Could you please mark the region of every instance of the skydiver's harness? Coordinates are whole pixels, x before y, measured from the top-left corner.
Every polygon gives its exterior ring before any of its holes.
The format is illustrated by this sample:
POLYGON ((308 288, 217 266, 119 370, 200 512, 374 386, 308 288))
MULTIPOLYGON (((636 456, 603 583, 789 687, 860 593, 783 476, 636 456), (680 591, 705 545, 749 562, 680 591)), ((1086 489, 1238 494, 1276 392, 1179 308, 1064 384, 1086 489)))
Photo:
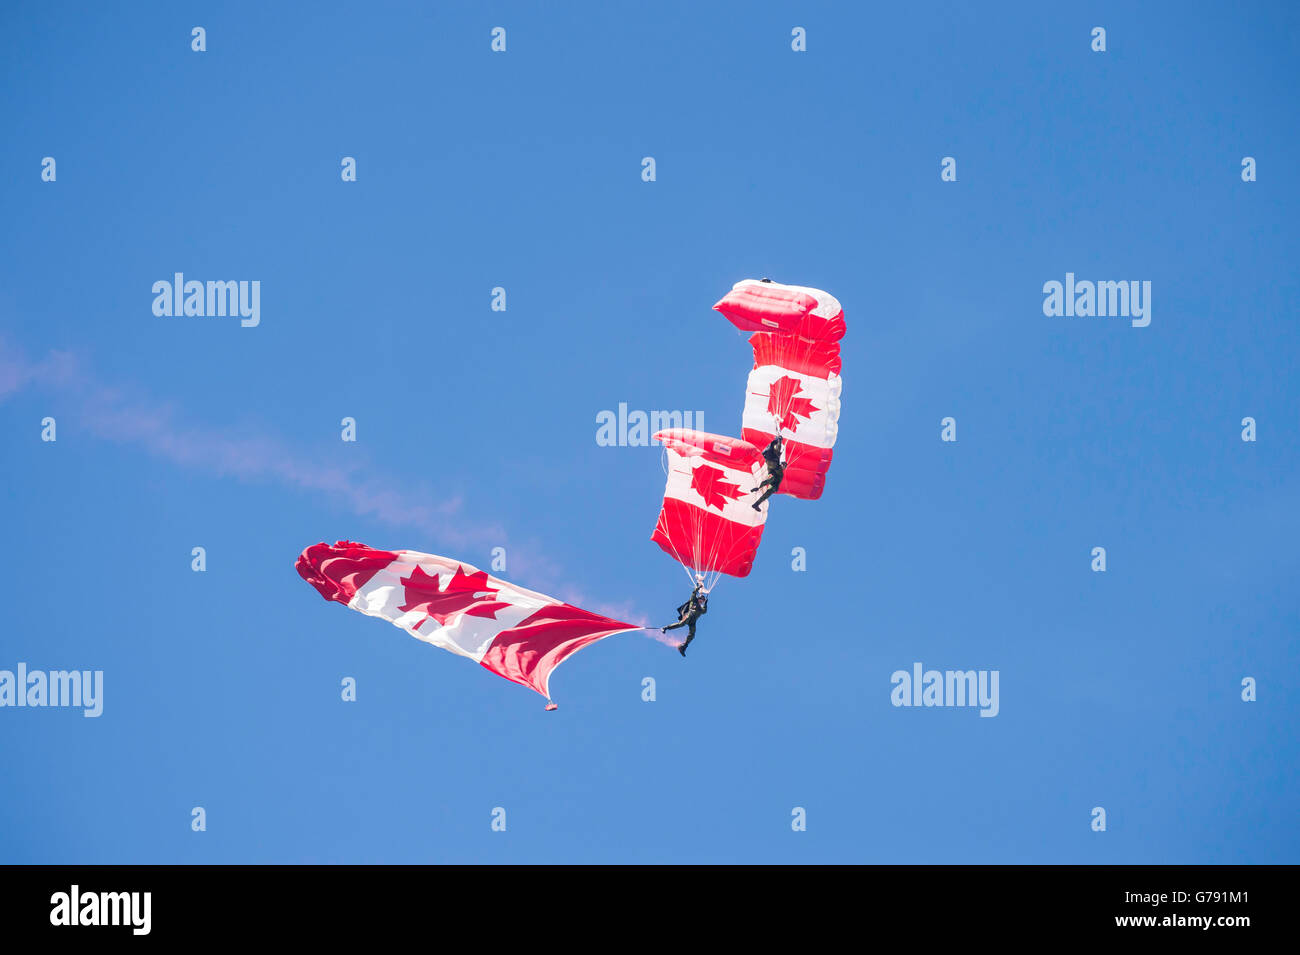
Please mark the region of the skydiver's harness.
POLYGON ((768 476, 759 486, 771 485, 773 492, 778 489, 783 478, 784 466, 781 459, 782 455, 782 437, 778 434, 763 451, 763 455, 768 471, 768 476))
POLYGON ((707 595, 695 590, 687 602, 678 608, 679 618, 684 622, 697 619, 707 613, 707 595))
POLYGON ((707 593, 702 593, 700 587, 692 592, 689 600, 677 608, 679 619, 674 627, 692 624, 700 617, 707 613, 707 593))

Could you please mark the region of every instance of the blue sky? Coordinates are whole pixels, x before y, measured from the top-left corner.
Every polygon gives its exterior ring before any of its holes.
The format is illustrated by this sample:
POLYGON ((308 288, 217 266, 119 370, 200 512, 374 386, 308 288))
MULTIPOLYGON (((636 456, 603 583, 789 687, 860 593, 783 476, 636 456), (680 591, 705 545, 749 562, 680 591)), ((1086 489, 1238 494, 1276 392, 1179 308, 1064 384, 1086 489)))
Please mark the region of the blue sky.
POLYGON ((7 600, 0 668, 104 670, 104 713, 0 708, 0 859, 9 862, 732 862, 1255 863, 1300 861, 1297 825, 1297 345, 1296 8, 1288 4, 1005 4, 1001 6, 749 4, 322 4, 309 17, 279 4, 6 4, 0 16, 0 209, 0 381, 7 600), (527 690, 318 597, 291 567, 303 546, 341 538, 445 554, 486 567, 497 545, 521 585, 665 623, 685 595, 680 569, 649 540, 664 483, 657 449, 596 445, 596 414, 614 408, 702 410, 708 430, 738 434, 749 346, 711 306, 736 280, 761 276, 830 289, 846 307, 843 409, 834 463, 821 501, 775 500, 752 576, 722 581, 688 659, 638 634, 613 637, 573 657, 553 678, 554 714, 527 690), (261 323, 153 316, 151 284, 174 274, 261 281, 261 323), (1152 322, 1044 316, 1042 284, 1066 276, 1152 282, 1152 322), (892 672, 926 667, 1000 671, 1000 712, 891 706, 892 672), (357 158, 358 182, 340 182, 341 157, 357 158), (489 51, 492 27, 507 28, 507 53, 489 51), (808 52, 789 50, 793 26, 807 28, 808 52), (339 440, 342 417, 358 420, 356 444, 339 440), (940 442, 942 417, 957 418, 958 441, 940 442), (190 52, 193 26, 206 27, 208 52, 190 52), (344 676, 358 680, 358 702, 339 701, 344 676), (957 159, 957 182, 940 182, 942 157, 957 159), (208 571, 190 571, 193 546, 207 548, 208 571), (1092 547, 1107 548, 1107 572, 1090 571, 1092 547), (657 182, 641 181, 641 157, 656 157, 657 182), (1241 181, 1242 157, 1256 157, 1258 182, 1241 181), (43 417, 57 418, 57 442, 39 440, 43 417), (1092 27, 1107 28, 1107 52, 1090 50, 1092 27), (190 831, 192 807, 207 810, 207 832, 190 831), (1258 680, 1258 701, 1240 700, 1242 678, 1258 680), (791 831, 792 807, 807 809, 807 832, 791 831), (1107 831, 1090 830, 1092 807, 1107 809, 1107 831), (1257 419, 1258 441, 1240 440, 1244 416, 1257 419), (57 182, 40 181, 44 156, 56 158, 57 182), (791 571, 793 547, 807 549, 807 572, 791 571), (507 312, 490 311, 495 286, 507 289, 507 312))

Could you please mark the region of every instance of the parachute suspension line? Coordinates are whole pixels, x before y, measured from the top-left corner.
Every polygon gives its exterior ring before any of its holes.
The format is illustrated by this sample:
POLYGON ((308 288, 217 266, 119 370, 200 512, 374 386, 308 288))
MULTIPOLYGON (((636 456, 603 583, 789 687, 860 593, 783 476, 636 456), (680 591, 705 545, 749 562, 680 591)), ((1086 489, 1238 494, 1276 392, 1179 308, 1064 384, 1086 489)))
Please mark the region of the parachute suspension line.
POLYGON ((694 568, 696 574, 702 576, 706 572, 702 569, 708 567, 713 563, 713 555, 705 550, 706 542, 704 536, 704 517, 703 512, 693 510, 693 524, 692 528, 693 536, 693 553, 700 563, 699 567, 694 568))
MULTIPOLYGON (((715 537, 710 541, 704 538, 704 518, 702 514, 695 527, 695 554, 702 555, 701 560, 703 567, 718 568, 723 564, 727 563, 732 555, 730 551, 724 552, 722 537, 715 537)), ((706 584, 706 592, 711 592, 724 576, 720 568, 704 572, 706 584)), ((752 503, 749 485, 739 488, 743 493, 741 500, 747 506, 752 503)), ((751 480, 756 484, 760 479, 751 469, 743 480, 751 480)), ((731 548, 738 546, 738 541, 732 541, 731 548)))
MULTIPOLYGON (((671 539, 671 535, 665 534, 664 536, 672 550, 674 558, 685 573, 694 588, 695 578, 698 572, 677 550, 671 539)), ((661 467, 667 481, 670 470, 668 448, 664 445, 661 449, 661 467)), ((699 552, 697 543, 696 553, 699 552)))
MULTIPOLYGON (((692 564, 690 557, 683 557, 670 540, 668 545, 672 548, 674 557, 683 568, 693 589, 699 578, 704 581, 704 593, 710 593, 723 576, 721 570, 707 570, 703 568, 717 567, 721 556, 721 543, 716 539, 710 542, 705 536, 704 513, 692 510, 690 529, 693 553, 699 565, 692 564)), ((671 468, 668 450, 665 446, 661 455, 661 467, 665 474, 666 479, 671 468)), ((693 464, 689 463, 689 455, 681 455, 693 471, 693 464)))
MULTIPOLYGON (((710 541, 704 540, 704 524, 706 513, 701 513, 696 528, 697 541, 696 554, 704 553, 703 566, 707 568, 716 568, 723 562, 719 559, 724 556, 722 552, 722 545, 720 537, 716 536, 710 541)), ((721 572, 717 570, 708 570, 703 573, 706 581, 706 590, 711 591, 721 577, 721 572)))

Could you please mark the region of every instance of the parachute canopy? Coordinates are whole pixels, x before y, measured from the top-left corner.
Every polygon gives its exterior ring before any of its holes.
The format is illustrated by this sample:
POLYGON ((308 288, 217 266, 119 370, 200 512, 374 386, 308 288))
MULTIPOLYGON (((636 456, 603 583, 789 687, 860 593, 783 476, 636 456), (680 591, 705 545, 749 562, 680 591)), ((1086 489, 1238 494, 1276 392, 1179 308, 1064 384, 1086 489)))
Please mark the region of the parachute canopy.
POLYGON ((554 669, 576 651, 609 635, 641 628, 574 607, 555 598, 513 585, 461 561, 414 551, 382 551, 354 542, 340 541, 332 545, 323 542, 306 548, 296 561, 296 571, 327 600, 336 601, 365 614, 385 619, 418 639, 470 659, 502 677, 531 688, 549 699, 549 678, 554 669))
POLYGON ((751 507, 758 495, 750 491, 764 477, 765 467, 760 450, 745 440, 678 428, 658 432, 653 436, 666 448, 667 476, 663 505, 652 539, 691 572, 699 574, 725 574, 740 577, 748 575, 761 538, 768 507, 766 501, 757 512, 751 507))
POLYGON ((846 330, 841 304, 828 293, 818 289, 750 279, 746 279, 735 284, 730 292, 713 307, 743 331, 774 331, 784 335, 797 335, 807 339, 834 342, 842 338, 846 330))
POLYGON ((745 279, 713 307, 744 331, 759 329, 750 338, 755 364, 748 378, 742 424, 742 438, 759 447, 766 446, 777 433, 782 434, 786 467, 779 493, 805 499, 821 497, 837 437, 842 385, 839 341, 847 331, 842 306, 831 294, 818 289, 745 279))

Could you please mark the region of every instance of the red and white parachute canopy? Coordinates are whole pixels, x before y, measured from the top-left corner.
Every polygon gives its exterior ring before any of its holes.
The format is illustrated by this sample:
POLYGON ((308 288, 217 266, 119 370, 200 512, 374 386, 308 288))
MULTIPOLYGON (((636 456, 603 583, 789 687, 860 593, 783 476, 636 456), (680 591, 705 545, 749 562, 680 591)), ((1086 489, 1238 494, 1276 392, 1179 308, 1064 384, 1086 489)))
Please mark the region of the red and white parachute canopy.
POLYGON ((820 498, 837 436, 842 384, 839 342, 846 330, 842 307, 831 294, 818 289, 745 279, 713 307, 742 330, 755 332, 749 339, 754 351, 754 366, 747 383, 742 436, 757 447, 765 447, 779 431, 783 438, 786 469, 779 493, 806 499, 820 498))
POLYGON ((299 574, 328 600, 337 601, 365 614, 385 619, 418 639, 471 659, 498 675, 531 688, 549 699, 549 678, 554 669, 576 651, 607 636, 640 628, 577 608, 549 596, 518 587, 458 560, 412 551, 383 551, 346 540, 330 545, 323 542, 306 548, 295 564, 299 574))
POLYGON ((759 495, 751 491, 766 474, 761 452, 748 441, 685 429, 667 429, 653 436, 665 446, 667 478, 662 509, 652 539, 691 573, 706 575, 706 588, 711 589, 719 573, 740 577, 748 576, 760 541, 767 514, 767 501, 756 512, 752 506, 759 495))

